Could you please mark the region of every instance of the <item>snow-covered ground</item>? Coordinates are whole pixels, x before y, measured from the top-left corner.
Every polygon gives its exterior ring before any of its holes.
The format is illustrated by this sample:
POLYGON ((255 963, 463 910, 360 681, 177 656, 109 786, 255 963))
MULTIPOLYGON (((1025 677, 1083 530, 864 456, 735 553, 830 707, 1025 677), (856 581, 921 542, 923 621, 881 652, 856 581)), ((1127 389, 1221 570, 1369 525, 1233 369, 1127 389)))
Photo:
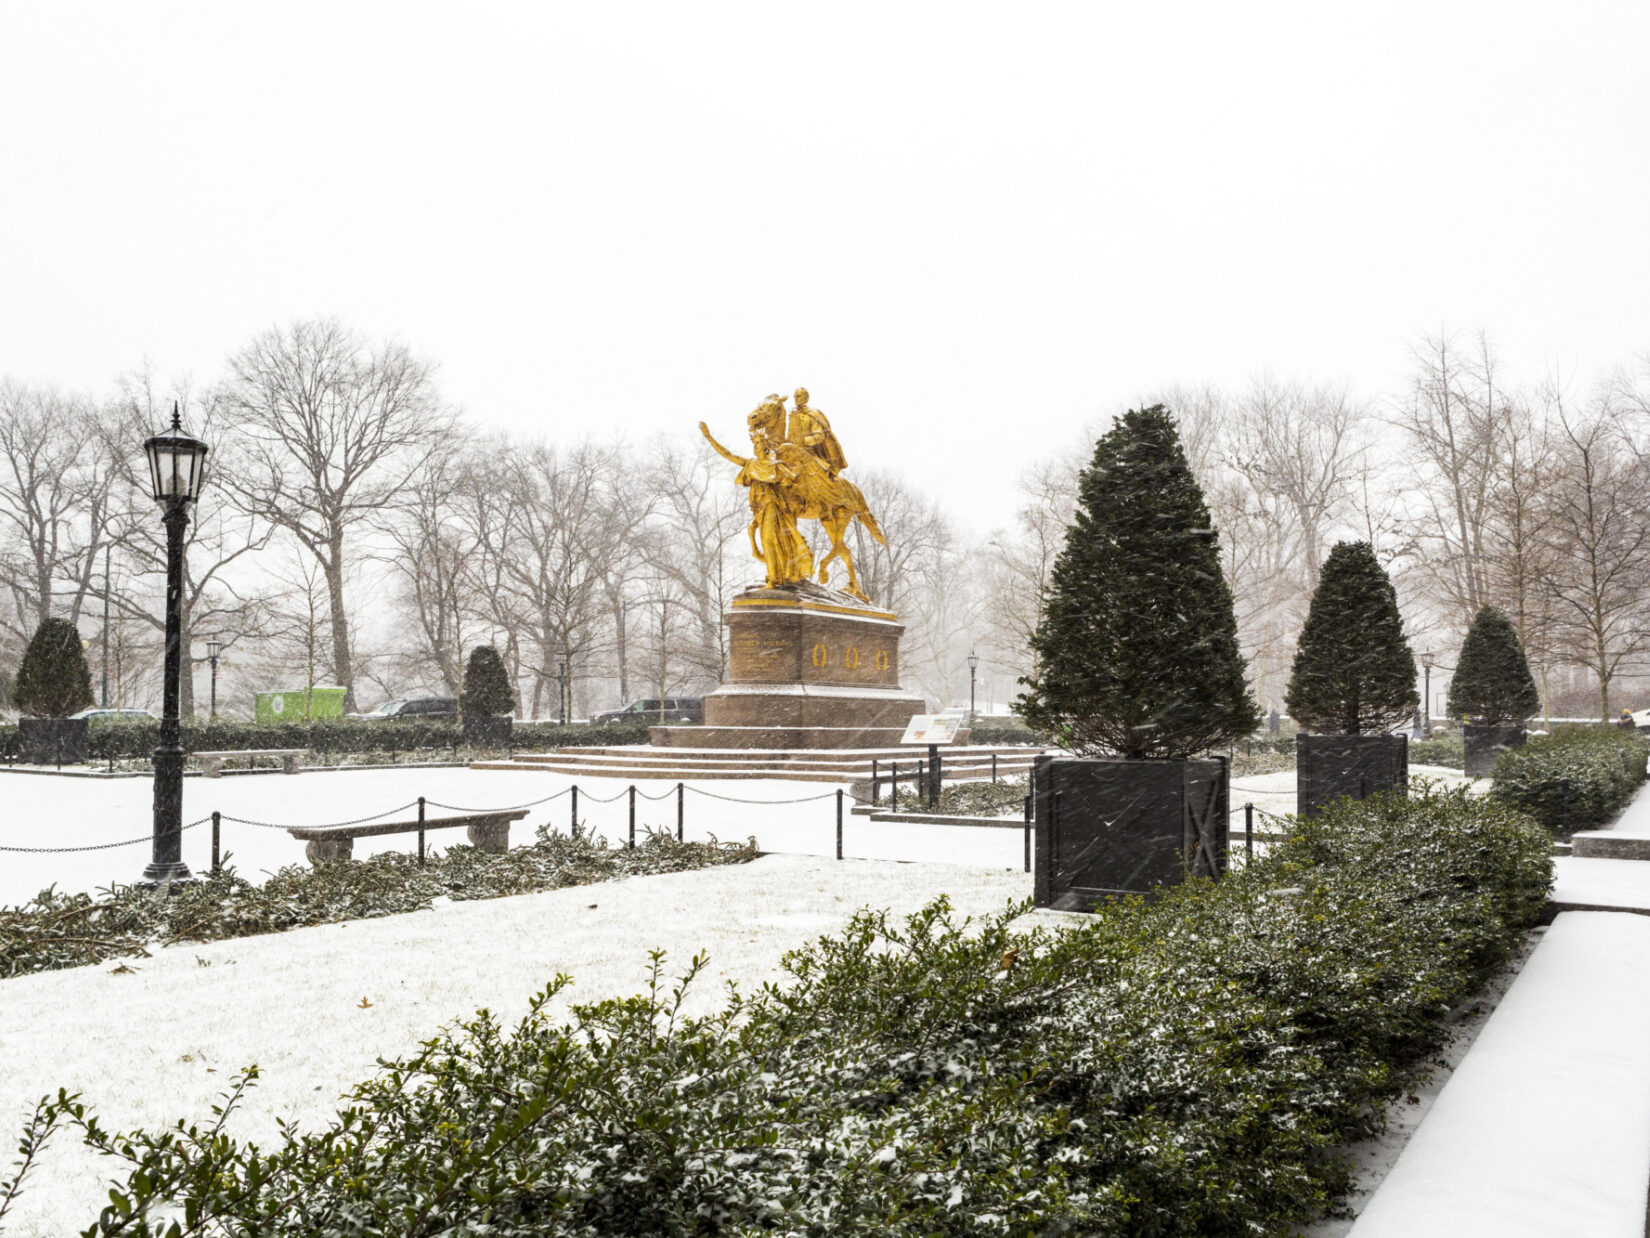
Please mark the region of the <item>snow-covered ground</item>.
MULTIPOLYGON (((9 1142, 26 1107, 58 1086, 81 1091, 108 1128, 158 1127, 179 1117, 208 1118, 210 1104, 238 1068, 257 1062, 264 1074, 231 1128, 237 1135, 270 1141, 280 1117, 316 1124, 330 1117, 343 1090, 372 1073, 377 1058, 408 1053, 439 1026, 486 1006, 509 1022, 524 1014, 528 998, 561 971, 576 979, 566 1004, 634 993, 643 986, 650 947, 668 948, 673 972, 700 949, 710 953, 709 980, 696 996, 699 1012, 722 1001, 721 985, 737 980, 745 991, 777 976, 783 953, 842 924, 864 905, 908 913, 943 892, 962 913, 990 913, 1030 893, 1031 878, 1021 872, 938 865, 768 855, 750 864, 639 878, 501 899, 447 904, 435 910, 202 945, 184 944, 161 950, 117 974, 116 963, 0 980, 0 1138, 9 1142)), ((105 1197, 106 1168, 66 1138, 51 1150, 8 1224, 8 1238, 64 1235, 91 1222, 105 1197)), ((1071 918, 1043 912, 1030 920, 1058 924, 1071 918)), ((517 786, 537 779, 504 773, 517 786)))
MULTIPOLYGON (((95 780, 0 771, 0 847, 74 847, 138 839, 133 845, 100 851, 50 855, 0 852, 0 905, 17 904, 54 882, 61 891, 88 891, 137 878, 148 861, 153 787, 148 779, 95 780)), ((518 805, 567 791, 573 780, 550 773, 440 768, 189 778, 184 781, 184 821, 190 822, 216 811, 244 819, 293 825, 322 824, 363 817, 402 806, 422 795, 434 803, 475 811, 518 805)), ((768 851, 825 856, 835 854, 835 789, 820 783, 756 780, 708 780, 691 783, 684 802, 687 838, 756 839, 768 851)), ((1022 868, 1024 843, 1018 833, 1001 829, 869 822, 845 812, 843 849, 848 856, 1022 868)), ((303 860, 304 846, 282 831, 226 822, 222 828, 223 847, 239 871, 248 878, 303 860)), ((628 831, 624 780, 580 777, 580 821, 618 845, 628 831)), ((673 782, 638 782, 638 836, 648 826, 675 831, 676 811, 673 782)), ((564 793, 512 828, 513 843, 530 841, 538 824, 548 822, 565 831, 570 821, 570 800, 564 793)), ((184 861, 200 872, 210 865, 210 825, 201 823, 184 834, 184 861)), ((417 848, 414 834, 358 839, 355 856, 417 848)), ((463 841, 461 829, 430 833, 431 846, 463 841)), ((410 807, 396 818, 413 819, 410 807)), ((431 817, 447 811, 431 806, 431 817)))

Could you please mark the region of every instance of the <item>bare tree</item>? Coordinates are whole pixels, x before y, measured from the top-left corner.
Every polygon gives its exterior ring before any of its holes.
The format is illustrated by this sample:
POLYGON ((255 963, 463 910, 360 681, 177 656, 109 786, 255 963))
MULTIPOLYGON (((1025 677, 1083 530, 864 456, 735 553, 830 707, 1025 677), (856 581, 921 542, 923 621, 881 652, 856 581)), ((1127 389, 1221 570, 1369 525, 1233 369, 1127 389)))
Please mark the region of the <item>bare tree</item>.
POLYGON ((9 605, 0 615, 0 625, 17 640, 26 641, 43 620, 57 613, 77 625, 109 534, 111 494, 115 463, 102 427, 103 411, 87 399, 7 381, 0 385, 0 567, 9 605))
POLYGON ((355 663, 345 586, 357 529, 399 503, 435 452, 448 449, 452 416, 435 390, 433 367, 396 342, 373 344, 333 320, 308 320, 263 333, 229 360, 230 378, 223 391, 224 406, 244 449, 244 466, 225 476, 245 511, 290 533, 321 567, 329 596, 332 677, 346 689, 346 709, 354 709, 355 663))
MULTIPOLYGON (((232 472, 237 446, 222 410, 212 398, 199 399, 186 382, 161 391, 149 373, 140 371, 121 376, 119 401, 105 431, 108 456, 115 462, 116 481, 110 535, 130 584, 111 593, 110 604, 117 612, 163 636, 165 631, 166 536, 153 499, 145 458, 120 446, 137 443, 165 426, 175 400, 188 424, 210 445, 208 480, 185 528, 183 589, 180 600, 182 647, 186 661, 195 666, 205 660, 192 652, 196 633, 218 634, 228 645, 260 633, 267 616, 268 599, 254 584, 250 574, 239 570, 268 545, 274 529, 270 524, 231 505, 216 482, 225 471, 232 472)), ((180 681, 180 709, 186 718, 194 712, 193 675, 185 672, 180 681)), ((102 597, 101 578, 93 578, 94 596, 102 597)))
POLYGON ((1410 397, 1398 410, 1394 422, 1407 434, 1422 482, 1417 492, 1421 510, 1413 531, 1438 600, 1463 628, 1490 598, 1487 539, 1493 518, 1493 489, 1510 399, 1500 386, 1497 359, 1487 335, 1478 334, 1472 353, 1463 353, 1446 333, 1427 337, 1413 350, 1418 370, 1410 397))
POLYGON ((1540 558, 1540 577, 1553 606, 1553 630, 1565 654, 1596 677, 1601 721, 1610 721, 1610 685, 1620 675, 1637 667, 1650 643, 1650 618, 1644 584, 1650 566, 1650 515, 1643 504, 1650 472, 1629 450, 1616 420, 1602 407, 1577 416, 1559 407, 1554 471, 1548 495, 1548 553, 1540 558))

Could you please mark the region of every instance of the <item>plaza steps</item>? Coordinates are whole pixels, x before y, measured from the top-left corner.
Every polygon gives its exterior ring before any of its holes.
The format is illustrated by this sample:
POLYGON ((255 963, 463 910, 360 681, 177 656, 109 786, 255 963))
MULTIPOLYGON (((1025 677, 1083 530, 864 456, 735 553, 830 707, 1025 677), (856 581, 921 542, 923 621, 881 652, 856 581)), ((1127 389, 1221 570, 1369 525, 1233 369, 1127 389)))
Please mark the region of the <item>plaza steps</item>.
MULTIPOLYGON (((515 755, 514 759, 472 762, 471 768, 553 773, 572 778, 659 779, 667 780, 758 779, 836 783, 870 780, 874 762, 885 776, 896 762, 904 776, 927 757, 924 747, 906 747, 839 750, 805 749, 698 749, 615 746, 562 748, 547 753, 515 755)), ((942 750, 942 776, 949 782, 991 778, 993 755, 998 778, 1025 776, 1042 750, 1020 746, 969 746, 942 750)))

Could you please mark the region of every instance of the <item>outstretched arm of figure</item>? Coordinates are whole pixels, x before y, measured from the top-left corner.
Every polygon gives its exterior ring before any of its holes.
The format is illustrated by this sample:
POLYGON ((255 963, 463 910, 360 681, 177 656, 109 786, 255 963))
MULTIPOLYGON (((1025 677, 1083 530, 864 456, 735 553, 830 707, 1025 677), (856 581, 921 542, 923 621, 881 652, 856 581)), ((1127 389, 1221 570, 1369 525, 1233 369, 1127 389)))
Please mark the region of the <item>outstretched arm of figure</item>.
POLYGON ((699 427, 704 436, 713 448, 717 452, 726 459, 742 467, 746 466, 752 462, 748 459, 734 454, 718 442, 711 434, 706 423, 700 422, 699 427))

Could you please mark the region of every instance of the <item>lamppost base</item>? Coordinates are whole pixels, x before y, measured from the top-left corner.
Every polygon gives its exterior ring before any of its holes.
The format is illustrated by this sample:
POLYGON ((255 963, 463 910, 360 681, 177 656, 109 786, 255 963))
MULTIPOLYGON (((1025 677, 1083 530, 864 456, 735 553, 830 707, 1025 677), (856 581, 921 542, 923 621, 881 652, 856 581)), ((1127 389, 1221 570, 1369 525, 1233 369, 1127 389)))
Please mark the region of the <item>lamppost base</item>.
POLYGON ((145 869, 141 878, 132 884, 137 888, 149 890, 158 889, 164 886, 175 887, 193 883, 197 880, 186 864, 180 861, 168 863, 151 863, 145 869))

